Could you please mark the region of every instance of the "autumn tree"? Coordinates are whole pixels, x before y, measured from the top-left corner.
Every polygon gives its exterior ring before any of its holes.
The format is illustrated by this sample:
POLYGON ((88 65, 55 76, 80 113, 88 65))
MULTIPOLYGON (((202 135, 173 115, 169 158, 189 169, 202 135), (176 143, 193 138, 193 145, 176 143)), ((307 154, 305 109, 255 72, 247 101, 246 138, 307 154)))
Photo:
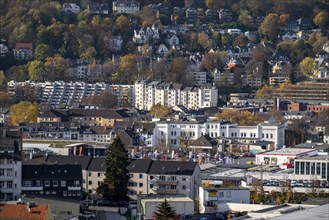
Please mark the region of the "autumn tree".
POLYGON ((273 93, 274 89, 273 86, 266 85, 265 84, 262 88, 258 89, 256 93, 256 97, 260 99, 269 99, 273 97, 273 93))
POLYGON ((314 24, 318 25, 319 27, 323 29, 324 28, 328 26, 329 20, 328 12, 321 11, 323 12, 320 12, 315 16, 313 20, 314 24))
POLYGON ((225 110, 216 114, 216 117, 220 120, 227 120, 234 123, 238 123, 238 124, 243 126, 248 125, 256 125, 261 122, 261 118, 248 111, 243 111, 227 109, 228 110, 225 110))
POLYGON ((57 54, 53 57, 48 57, 45 62, 44 67, 45 65, 45 72, 47 76, 48 80, 66 80, 68 77, 68 63, 66 59, 65 59, 61 56, 57 54))
POLYGON ((317 70, 317 66, 313 58, 309 57, 305 57, 300 63, 299 65, 301 73, 305 76, 307 77, 311 77, 315 75, 314 74, 317 70))
POLYGON ((130 20, 125 16, 123 15, 121 15, 116 19, 115 24, 118 29, 119 33, 122 35, 124 35, 130 30, 131 24, 130 20))
POLYGON ((1 85, 6 81, 6 77, 3 70, 1 70, 0 73, 0 85, 1 85))
POLYGON ((140 16, 143 28, 144 27, 149 27, 153 25, 156 21, 156 16, 154 12, 151 7, 146 6, 144 7, 143 7, 140 13, 140 16))
POLYGON ((25 123, 36 122, 39 111, 38 110, 38 106, 36 103, 32 103, 27 101, 22 101, 10 107, 10 116, 9 121, 11 125, 17 125, 20 123, 25 123))
POLYGON ((0 107, 9 107, 13 102, 12 97, 10 96, 11 95, 5 92, 0 92, 0 107))
POLYGON ((170 107, 164 106, 158 103, 158 104, 152 106, 150 110, 150 114, 156 117, 162 118, 160 117, 166 117, 171 113, 172 109, 170 107))
POLYGON ((167 220, 174 219, 175 214, 176 214, 175 210, 171 207, 167 200, 165 198, 164 202, 160 203, 157 207, 157 212, 155 212, 156 219, 161 220, 167 220))
POLYGON ((185 83, 186 81, 187 75, 187 65, 185 59, 182 57, 175 57, 177 58, 173 58, 169 71, 167 80, 168 82, 185 83))
POLYGON ((261 24, 259 30, 260 33, 266 36, 269 40, 274 41, 276 41, 277 40, 280 29, 279 21, 279 17, 278 15, 273 13, 269 13, 261 24))

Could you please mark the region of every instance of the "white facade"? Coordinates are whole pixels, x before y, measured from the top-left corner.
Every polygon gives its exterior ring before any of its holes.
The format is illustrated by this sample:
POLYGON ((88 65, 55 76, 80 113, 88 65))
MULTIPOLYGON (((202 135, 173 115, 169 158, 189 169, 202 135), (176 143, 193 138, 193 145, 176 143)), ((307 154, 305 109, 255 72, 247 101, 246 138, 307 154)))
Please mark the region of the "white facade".
POLYGON ((79 13, 80 11, 80 6, 75 3, 64 3, 63 6, 62 11, 66 13, 79 13))
POLYGON ((215 212, 217 211, 217 207, 219 207, 226 203, 242 203, 249 204, 250 202, 250 190, 246 188, 232 188, 218 187, 220 188, 214 187, 206 187, 200 186, 199 188, 200 208, 200 213, 208 213, 215 212))
POLYGON ((177 105, 183 105, 190 109, 196 109, 217 106, 218 100, 218 93, 216 88, 211 86, 197 87, 187 87, 184 89, 175 87, 170 83, 161 83, 158 81, 154 81, 149 83, 145 80, 140 81, 136 81, 135 86, 135 108, 142 110, 149 110, 153 105, 158 104, 164 105, 169 107, 173 107, 177 105))
POLYGON ((196 71, 190 71, 192 72, 188 72, 188 80, 190 85, 198 86, 203 85, 205 85, 207 82, 207 74, 206 72, 196 71))
MULTIPOLYGON (((168 121, 160 121, 156 123, 155 131, 154 132, 155 140, 165 140, 166 146, 173 147, 180 147, 180 140, 182 137, 187 135, 191 140, 195 140, 201 136, 207 134, 213 138, 237 137, 250 138, 255 138, 259 140, 270 141, 274 142, 275 149, 281 148, 284 144, 284 124, 266 123, 260 124, 256 126, 239 126, 234 124, 228 123, 223 123, 218 121, 198 122, 188 121, 190 122, 168 121)), ((156 141, 156 145, 161 144, 156 141)))
POLYGON ((328 172, 329 166, 329 156, 327 155, 321 155, 323 156, 317 155, 319 156, 312 157, 308 157, 296 158, 294 161, 294 173, 296 178, 298 179, 313 180, 311 181, 318 180, 324 180, 329 181, 329 170, 328 172))
POLYGON ((21 173, 22 167, 22 162, 20 161, 15 161, 11 158, 0 158, 0 192, 1 190, 0 197, 0 201, 16 200, 20 197, 21 193, 22 171, 21 173))
POLYGON ((136 30, 134 30, 133 42, 139 44, 144 44, 148 42, 149 38, 154 38, 152 39, 158 40, 160 35, 158 27, 155 26, 157 25, 152 25, 152 27, 148 27, 142 28, 138 31, 136 30))
POLYGON ((118 13, 133 14, 137 14, 140 10, 140 4, 137 2, 133 0, 118 0, 113 2, 113 8, 112 6, 113 11, 118 13))
POLYGON ((260 153, 256 154, 256 164, 270 165, 275 166, 280 166, 288 164, 292 165, 294 159, 299 157, 306 156, 312 156, 317 155, 318 151, 317 149, 313 149, 293 148, 284 148, 277 150, 273 151, 260 153))
POLYGON ((147 199, 141 199, 141 205, 142 203, 141 212, 143 219, 154 219, 154 212, 157 212, 157 207, 166 199, 167 201, 170 205, 175 211, 177 215, 190 215, 194 214, 194 202, 192 199, 184 197, 178 197, 176 196, 171 198, 171 197, 147 199))

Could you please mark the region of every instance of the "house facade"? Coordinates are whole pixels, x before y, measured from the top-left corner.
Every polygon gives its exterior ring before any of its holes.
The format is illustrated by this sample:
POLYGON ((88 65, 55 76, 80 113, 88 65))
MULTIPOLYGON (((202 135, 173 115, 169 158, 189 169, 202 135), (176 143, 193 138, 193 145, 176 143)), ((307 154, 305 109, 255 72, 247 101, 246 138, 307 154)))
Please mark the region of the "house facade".
POLYGON ((19 60, 31 60, 33 57, 33 44, 31 43, 16 43, 15 48, 13 51, 14 53, 14 57, 19 60))
POLYGON ((113 12, 119 13, 132 14, 137 14, 140 10, 140 3, 134 0, 116 0, 118 1, 113 1, 112 6, 113 12))

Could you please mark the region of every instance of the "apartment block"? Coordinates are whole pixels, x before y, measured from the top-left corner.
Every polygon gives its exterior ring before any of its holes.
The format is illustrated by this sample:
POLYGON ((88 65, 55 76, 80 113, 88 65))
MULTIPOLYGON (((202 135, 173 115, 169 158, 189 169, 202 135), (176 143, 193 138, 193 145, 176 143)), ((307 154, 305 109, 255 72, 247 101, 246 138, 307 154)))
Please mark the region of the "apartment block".
POLYGON ((170 107, 173 107, 177 105, 183 105, 190 109, 196 109, 217 106, 218 100, 218 94, 217 90, 214 86, 208 85, 201 86, 197 87, 184 87, 180 84, 167 83, 163 83, 156 81, 149 82, 145 80, 140 81, 136 81, 135 86, 135 107, 142 110, 150 110, 151 107, 156 104, 159 104, 170 107))
POLYGON ((20 197, 21 193, 21 189, 22 173, 21 171, 22 167, 22 163, 21 159, 22 155, 22 137, 20 129, 17 127, 0 127, 0 201, 16 200, 20 197))

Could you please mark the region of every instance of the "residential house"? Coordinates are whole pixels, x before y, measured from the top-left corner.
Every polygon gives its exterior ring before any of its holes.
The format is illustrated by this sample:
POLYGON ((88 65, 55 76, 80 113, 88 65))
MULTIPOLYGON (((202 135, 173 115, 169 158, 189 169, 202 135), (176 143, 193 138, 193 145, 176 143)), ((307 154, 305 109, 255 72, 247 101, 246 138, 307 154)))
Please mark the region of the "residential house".
POLYGON ((166 56, 168 54, 169 50, 168 49, 164 44, 160 44, 156 52, 157 52, 158 55, 162 56, 166 56))
POLYGON ((211 138, 209 135, 206 134, 199 137, 199 138, 189 144, 189 148, 194 152, 198 154, 207 154, 215 152, 219 151, 218 150, 218 144, 216 140, 216 139, 211 138))
POLYGON ((117 136, 121 139, 127 150, 128 149, 133 149, 136 153, 138 148, 142 148, 145 147, 144 143, 141 143, 140 140, 139 134, 134 132, 135 131, 128 130, 123 131, 117 132, 117 136))
POLYGON ((62 10, 65 13, 73 13, 75 14, 80 12, 80 6, 75 3, 63 3, 62 10))
POLYGON ((109 49, 111 50, 109 51, 117 52, 121 51, 123 44, 123 40, 120 35, 118 36, 111 36, 110 38, 106 36, 104 37, 104 41, 109 49))
POLYGON ((329 76, 329 59, 328 57, 320 56, 316 58, 315 57, 315 61, 317 65, 318 71, 317 69, 318 74, 318 78, 328 78, 329 76))
POLYGON ((290 19, 288 23, 286 25, 282 25, 280 28, 281 30, 295 33, 299 31, 298 21, 294 19, 290 19))
POLYGON ((71 62, 70 66, 68 70, 69 74, 69 78, 75 80, 83 80, 92 81, 99 78, 101 76, 102 70, 102 61, 100 60, 78 60, 71 62))
POLYGON ((272 85, 277 86, 285 82, 290 80, 289 76, 270 76, 269 79, 269 85, 272 85))
POLYGON ((102 126, 80 126, 80 130, 79 139, 80 140, 83 142, 96 142, 101 144, 104 143, 111 143, 115 137, 116 136, 114 132, 110 127, 102 126))
POLYGON ((1 43, 0 46, 0 57, 5 57, 9 51, 9 50, 7 46, 7 45, 1 43))
POLYGON ((6 121, 9 116, 9 108, 2 108, 1 106, 0 111, 0 124, 4 124, 5 126, 6 122, 6 121))
POLYGON ((242 33, 243 32, 239 29, 235 28, 229 28, 231 29, 227 29, 227 33, 230 35, 241 35, 242 33))
POLYGON ((185 14, 186 12, 186 17, 189 23, 195 23, 198 19, 198 13, 196 9, 194 8, 187 8, 185 14))
POLYGON ((137 33, 137 30, 134 30, 133 42, 137 44, 143 44, 147 43, 150 38, 154 39, 156 41, 158 40, 160 35, 159 34, 159 30, 156 24, 153 24, 152 27, 145 27, 141 28, 137 33))
POLYGON ((155 123, 145 122, 136 122, 133 127, 135 132, 140 134, 140 143, 142 143, 147 147, 152 148, 154 143, 155 142, 153 132, 154 134, 155 123))
POLYGON ((0 129, 0 201, 17 200, 21 195, 22 170, 22 135, 21 130, 17 127, 5 127, 1 126, 0 129))
MULTIPOLYGON (((46 159, 45 163, 50 166, 60 165, 63 166, 79 166, 81 171, 77 172, 82 175, 81 178, 80 187, 81 185, 84 192, 88 192, 88 175, 89 177, 88 169, 90 162, 91 164, 92 157, 88 156, 80 156, 76 155, 69 156, 57 155, 48 155, 46 159)), ((42 165, 44 163, 42 163, 38 165, 42 165)))
POLYGON ((141 160, 133 160, 127 168, 129 171, 131 177, 128 184, 129 191, 128 194, 132 199, 136 199, 136 195, 141 194, 182 194, 187 196, 193 200, 198 193, 198 186, 201 182, 201 172, 200 168, 197 163, 192 162, 176 161, 154 161, 147 159, 143 159, 141 160))
POLYGON ((262 76, 260 76, 252 74, 244 74, 246 75, 241 75, 242 85, 247 86, 247 85, 251 87, 260 88, 262 85, 262 76))
POLYGON ((104 181, 106 168, 105 166, 106 158, 104 157, 95 157, 93 158, 92 158, 88 167, 86 170, 86 175, 84 179, 84 192, 93 194, 97 194, 97 189, 104 181))
POLYGON ((181 146, 182 137, 188 134, 189 140, 196 140, 201 136, 207 134, 212 138, 227 138, 234 137, 251 138, 255 138, 255 140, 262 140, 271 141, 275 143, 275 149, 283 148, 284 142, 284 130, 285 128, 283 124, 275 123, 272 118, 271 120, 267 121, 256 126, 241 126, 226 122, 212 121, 160 121, 156 122, 156 125, 154 133, 155 137, 155 140, 164 140, 167 147, 177 147, 181 146))
POLYGON ((232 22, 233 20, 233 14, 231 10, 229 9, 227 9, 223 8, 218 11, 218 16, 219 20, 221 23, 225 23, 232 22))
POLYGON ((296 33, 292 32, 293 33, 289 32, 284 33, 281 37, 282 40, 288 40, 292 41, 297 40, 300 38, 296 33))
POLYGON ((297 19, 298 26, 300 31, 311 30, 314 28, 314 24, 312 20, 312 18, 307 18, 303 17, 299 19, 297 19))
POLYGON ((22 192, 26 194, 32 194, 48 196, 73 197, 79 198, 82 194, 82 179, 83 181, 81 165, 61 165, 57 164, 51 165, 41 164, 43 165, 22 165, 22 192))
POLYGON ((134 0, 116 0, 118 1, 113 1, 112 6, 113 12, 119 13, 132 14, 137 14, 140 10, 140 3, 134 0))
POLYGON ((170 48, 171 47, 178 45, 179 45, 179 38, 174 34, 168 34, 166 39, 165 40, 166 43, 169 44, 170 48))
POLYGON ((15 48, 13 51, 14 53, 14 57, 19 60, 31 60, 33 57, 33 44, 31 43, 16 43, 15 48))
POLYGON ((230 72, 221 72, 216 69, 214 73, 213 72, 214 76, 214 82, 215 86, 228 85, 233 85, 234 83, 234 73, 230 72))
POLYGON ((105 15, 109 14, 109 7, 107 3, 91 3, 93 4, 89 4, 87 8, 87 11, 92 14, 101 14, 105 15))
POLYGON ((223 186, 223 182, 221 181, 207 180, 209 181, 203 181, 199 189, 199 193, 200 213, 207 213, 216 212, 218 207, 225 205, 225 203, 239 203, 250 204, 250 191, 248 188, 238 187, 227 187, 223 186))
POLYGON ((217 14, 216 10, 212 9, 207 9, 205 12, 205 19, 209 22, 214 22, 217 20, 218 12, 217 14))
POLYGON ((199 71, 189 71, 187 74, 187 84, 193 86, 197 86, 206 85, 207 83, 207 72, 199 71))

